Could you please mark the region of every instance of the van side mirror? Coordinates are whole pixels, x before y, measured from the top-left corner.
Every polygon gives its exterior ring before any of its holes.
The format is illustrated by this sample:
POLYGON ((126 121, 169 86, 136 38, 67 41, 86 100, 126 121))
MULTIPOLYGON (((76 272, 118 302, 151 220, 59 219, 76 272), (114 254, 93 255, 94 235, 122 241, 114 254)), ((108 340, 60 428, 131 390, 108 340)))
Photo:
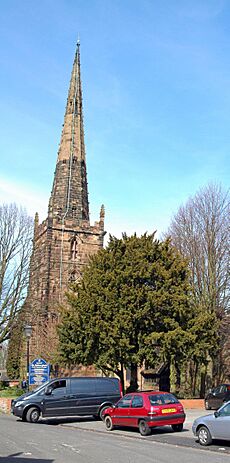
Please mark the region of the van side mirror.
POLYGON ((216 419, 219 415, 219 412, 217 411, 216 412, 215 410, 214 415, 216 419))
POLYGON ((51 395, 52 393, 53 388, 51 386, 47 386, 45 390, 45 395, 51 395))

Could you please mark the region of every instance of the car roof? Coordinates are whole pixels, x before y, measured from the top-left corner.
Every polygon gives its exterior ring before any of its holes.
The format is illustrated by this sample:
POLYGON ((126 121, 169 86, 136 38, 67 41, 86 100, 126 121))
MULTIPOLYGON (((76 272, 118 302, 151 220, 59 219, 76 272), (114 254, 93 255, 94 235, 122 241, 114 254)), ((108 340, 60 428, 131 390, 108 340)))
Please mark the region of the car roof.
POLYGON ((170 392, 162 391, 146 390, 142 390, 144 391, 139 391, 127 393, 126 395, 135 394, 140 394, 149 395, 149 394, 153 395, 157 395, 162 394, 162 395, 167 394, 171 394, 170 392))
POLYGON ((230 386, 230 383, 221 383, 216 386, 214 388, 222 386, 230 386))

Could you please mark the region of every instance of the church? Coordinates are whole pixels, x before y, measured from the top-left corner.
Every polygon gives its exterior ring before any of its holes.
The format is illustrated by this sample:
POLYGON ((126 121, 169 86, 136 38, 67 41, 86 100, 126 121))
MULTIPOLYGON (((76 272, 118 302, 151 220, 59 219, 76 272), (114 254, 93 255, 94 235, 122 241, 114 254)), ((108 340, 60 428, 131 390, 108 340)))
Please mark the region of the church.
POLYGON ((80 66, 80 44, 78 41, 72 70, 61 138, 57 156, 57 160, 52 189, 48 207, 48 214, 46 219, 40 224, 38 214, 35 215, 34 229, 33 248, 30 265, 30 274, 28 292, 24 307, 24 320, 32 326, 32 334, 30 342, 30 358, 42 357, 51 364, 55 363, 58 342, 56 328, 59 321, 59 309, 65 300, 65 294, 69 284, 81 278, 82 272, 90 256, 97 252, 103 247, 104 231, 104 205, 101 206, 99 220, 92 225, 90 223, 86 160, 84 137, 82 93, 80 66))

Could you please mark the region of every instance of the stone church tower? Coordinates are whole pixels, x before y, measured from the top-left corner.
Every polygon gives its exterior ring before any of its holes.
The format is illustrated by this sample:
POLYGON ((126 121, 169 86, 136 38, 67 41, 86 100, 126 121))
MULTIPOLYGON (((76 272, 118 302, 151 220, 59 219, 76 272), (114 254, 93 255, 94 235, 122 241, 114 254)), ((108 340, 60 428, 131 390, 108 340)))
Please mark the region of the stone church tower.
POLYGON ((52 190, 49 202, 47 219, 40 224, 37 213, 35 217, 33 248, 30 267, 30 278, 27 298, 25 302, 24 319, 32 325, 32 337, 30 343, 30 358, 42 357, 51 363, 55 362, 55 355, 57 344, 56 326, 59 319, 59 308, 65 299, 65 292, 69 282, 75 281, 81 278, 82 271, 90 256, 103 247, 104 227, 104 205, 101 208, 99 221, 90 226, 84 134, 80 66, 80 45, 78 42, 73 66, 62 132, 52 190))

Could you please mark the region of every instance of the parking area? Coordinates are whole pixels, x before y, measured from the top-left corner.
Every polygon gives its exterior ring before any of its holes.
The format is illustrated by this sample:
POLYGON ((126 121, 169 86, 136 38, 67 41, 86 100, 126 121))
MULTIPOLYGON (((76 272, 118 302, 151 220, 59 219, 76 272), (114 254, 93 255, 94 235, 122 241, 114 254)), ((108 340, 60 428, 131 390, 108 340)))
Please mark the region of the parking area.
MULTIPOLYGON (((184 424, 184 428, 182 432, 173 432, 170 426, 166 426, 159 428, 154 429, 150 438, 154 435, 159 435, 182 436, 194 439, 192 431, 192 424, 195 419, 200 416, 209 414, 213 412, 202 409, 192 409, 190 410, 186 410, 186 419, 184 424)), ((108 432, 105 428, 105 426, 103 422, 99 420, 95 420, 92 416, 78 417, 73 419, 58 419, 56 423, 63 426, 72 427, 83 430, 95 432, 108 432)), ((138 429, 128 428, 116 428, 112 433, 125 435, 127 436, 140 437, 138 429)), ((56 420, 47 420, 47 422, 54 425, 56 420)))
MULTIPOLYGON (((146 439, 163 444, 167 444, 185 447, 195 448, 206 451, 218 452, 230 454, 230 442, 222 441, 217 441, 208 447, 202 447, 195 439, 192 432, 192 422, 198 417, 214 413, 211 411, 207 411, 203 409, 186 409, 186 419, 184 424, 184 428, 182 432, 173 432, 170 426, 159 427, 154 429, 151 435, 146 437, 142 437, 137 429, 129 428, 117 428, 108 434, 115 437, 120 437, 128 439, 146 439)), ((95 419, 89 416, 90 417, 76 417, 72 419, 45 420, 48 425, 57 425, 80 430, 87 432, 102 433, 108 433, 103 422, 95 419)))

